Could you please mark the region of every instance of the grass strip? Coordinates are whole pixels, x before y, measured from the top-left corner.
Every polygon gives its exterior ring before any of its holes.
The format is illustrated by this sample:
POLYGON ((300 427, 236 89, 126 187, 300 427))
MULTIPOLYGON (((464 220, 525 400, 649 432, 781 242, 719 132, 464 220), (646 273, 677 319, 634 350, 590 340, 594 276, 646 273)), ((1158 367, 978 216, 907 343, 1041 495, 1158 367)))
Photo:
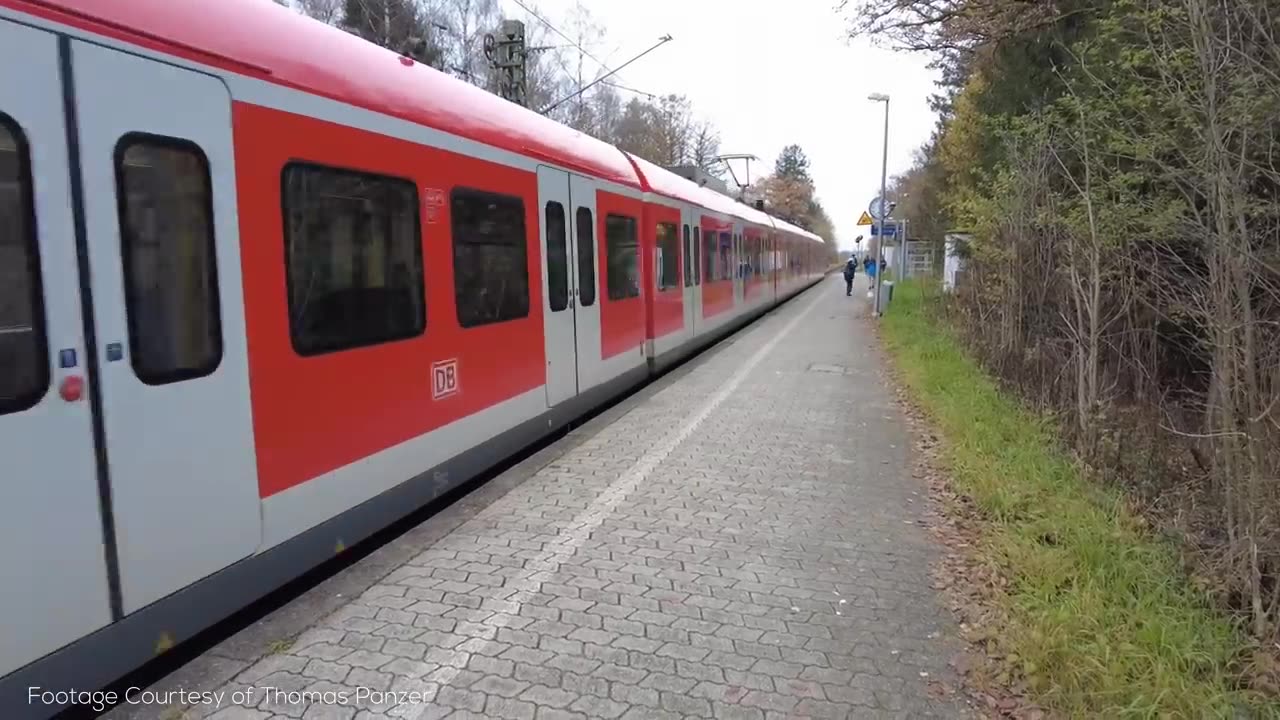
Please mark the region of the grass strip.
POLYGON ((1011 623, 1000 631, 1001 650, 1025 679, 1031 695, 1042 706, 1071 717, 1147 718, 1280 717, 1280 706, 1253 693, 1237 690, 1233 668, 1247 646, 1247 637, 1190 585, 1174 547, 1153 534, 1127 509, 1120 492, 1089 481, 1058 442, 1052 421, 1029 411, 1003 391, 963 349, 952 333, 929 314, 920 284, 909 282, 898 286, 881 322, 881 334, 909 392, 930 418, 942 441, 941 458, 957 492, 970 496, 982 519, 980 551, 996 562, 1010 583, 998 596, 1011 623))

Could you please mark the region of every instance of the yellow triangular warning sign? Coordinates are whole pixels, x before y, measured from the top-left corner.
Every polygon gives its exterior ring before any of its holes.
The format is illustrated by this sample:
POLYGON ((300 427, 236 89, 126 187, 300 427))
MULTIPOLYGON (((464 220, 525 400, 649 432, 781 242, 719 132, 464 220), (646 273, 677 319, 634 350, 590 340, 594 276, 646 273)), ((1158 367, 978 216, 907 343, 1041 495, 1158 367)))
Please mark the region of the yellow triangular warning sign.
POLYGON ((874 222, 868 212, 864 211, 858 221, 857 225, 861 226, 864 225, 872 225, 874 222))

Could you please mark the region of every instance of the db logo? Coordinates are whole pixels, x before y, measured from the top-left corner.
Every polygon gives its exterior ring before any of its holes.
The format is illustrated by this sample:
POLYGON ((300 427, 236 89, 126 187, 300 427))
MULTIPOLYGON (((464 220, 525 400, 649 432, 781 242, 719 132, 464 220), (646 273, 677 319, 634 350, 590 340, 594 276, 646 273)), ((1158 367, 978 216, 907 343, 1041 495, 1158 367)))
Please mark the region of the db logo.
POLYGON ((452 395, 458 392, 458 382, 457 363, 456 358, 433 363, 432 370, 433 399, 438 399, 452 395))

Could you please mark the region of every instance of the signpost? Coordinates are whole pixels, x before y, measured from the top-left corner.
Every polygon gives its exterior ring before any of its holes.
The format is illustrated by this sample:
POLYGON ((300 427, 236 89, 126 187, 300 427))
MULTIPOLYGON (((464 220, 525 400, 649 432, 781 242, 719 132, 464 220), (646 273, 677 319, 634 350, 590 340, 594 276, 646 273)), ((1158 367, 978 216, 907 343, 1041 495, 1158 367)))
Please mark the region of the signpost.
MULTIPOLYGON (((873 261, 877 267, 873 287, 876 314, 878 317, 882 310, 881 293, 881 269, 878 264, 883 261, 884 253, 883 243, 886 239, 898 237, 898 221, 889 218, 896 208, 897 202, 887 200, 882 188, 882 194, 872 200, 867 210, 861 214, 858 225, 871 225, 871 238, 879 238, 875 243, 877 249, 873 261)), ((895 265, 901 264, 900 259, 895 265)), ((882 175, 882 186, 884 180, 882 175)))
MULTIPOLYGON (((887 156, 889 125, 889 109, 890 97, 882 93, 874 93, 868 96, 868 100, 884 103, 885 115, 882 154, 881 183, 880 195, 872 204, 871 213, 875 214, 877 210, 881 211, 878 218, 882 222, 892 208, 884 208, 887 197, 887 156)), ((880 291, 882 273, 876 267, 874 307, 876 317, 880 317, 882 310, 880 291)), ((883 246, 881 242, 876 242, 877 247, 876 258, 872 261, 878 266, 882 257, 883 246)))
POLYGON ((871 236, 874 237, 880 236, 883 232, 883 237, 897 237, 898 225, 897 221, 883 221, 885 222, 875 224, 871 226, 871 236))

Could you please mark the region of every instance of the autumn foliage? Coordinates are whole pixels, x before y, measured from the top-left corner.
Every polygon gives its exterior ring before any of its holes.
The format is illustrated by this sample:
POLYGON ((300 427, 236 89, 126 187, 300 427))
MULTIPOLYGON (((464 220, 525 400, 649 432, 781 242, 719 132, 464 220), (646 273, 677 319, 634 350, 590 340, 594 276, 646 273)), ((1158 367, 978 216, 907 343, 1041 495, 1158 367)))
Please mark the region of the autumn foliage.
MULTIPOLYGON (((1104 484, 1115 487, 1181 549, 1191 584, 1209 594, 1265 650, 1280 640, 1280 173, 1275 159, 1280 133, 1280 4, 1274 0, 943 0, 865 0, 849 3, 853 28, 901 48, 931 52, 944 81, 934 103, 940 122, 913 170, 899 179, 936 242, 950 229, 968 232, 966 279, 953 301, 937 309, 986 368, 1029 405, 1058 418, 1058 434, 1074 451, 1081 468, 1104 484)), ((1274 669, 1251 676, 1260 687, 1277 690, 1275 666, 1262 652, 1243 662, 1274 669)))

